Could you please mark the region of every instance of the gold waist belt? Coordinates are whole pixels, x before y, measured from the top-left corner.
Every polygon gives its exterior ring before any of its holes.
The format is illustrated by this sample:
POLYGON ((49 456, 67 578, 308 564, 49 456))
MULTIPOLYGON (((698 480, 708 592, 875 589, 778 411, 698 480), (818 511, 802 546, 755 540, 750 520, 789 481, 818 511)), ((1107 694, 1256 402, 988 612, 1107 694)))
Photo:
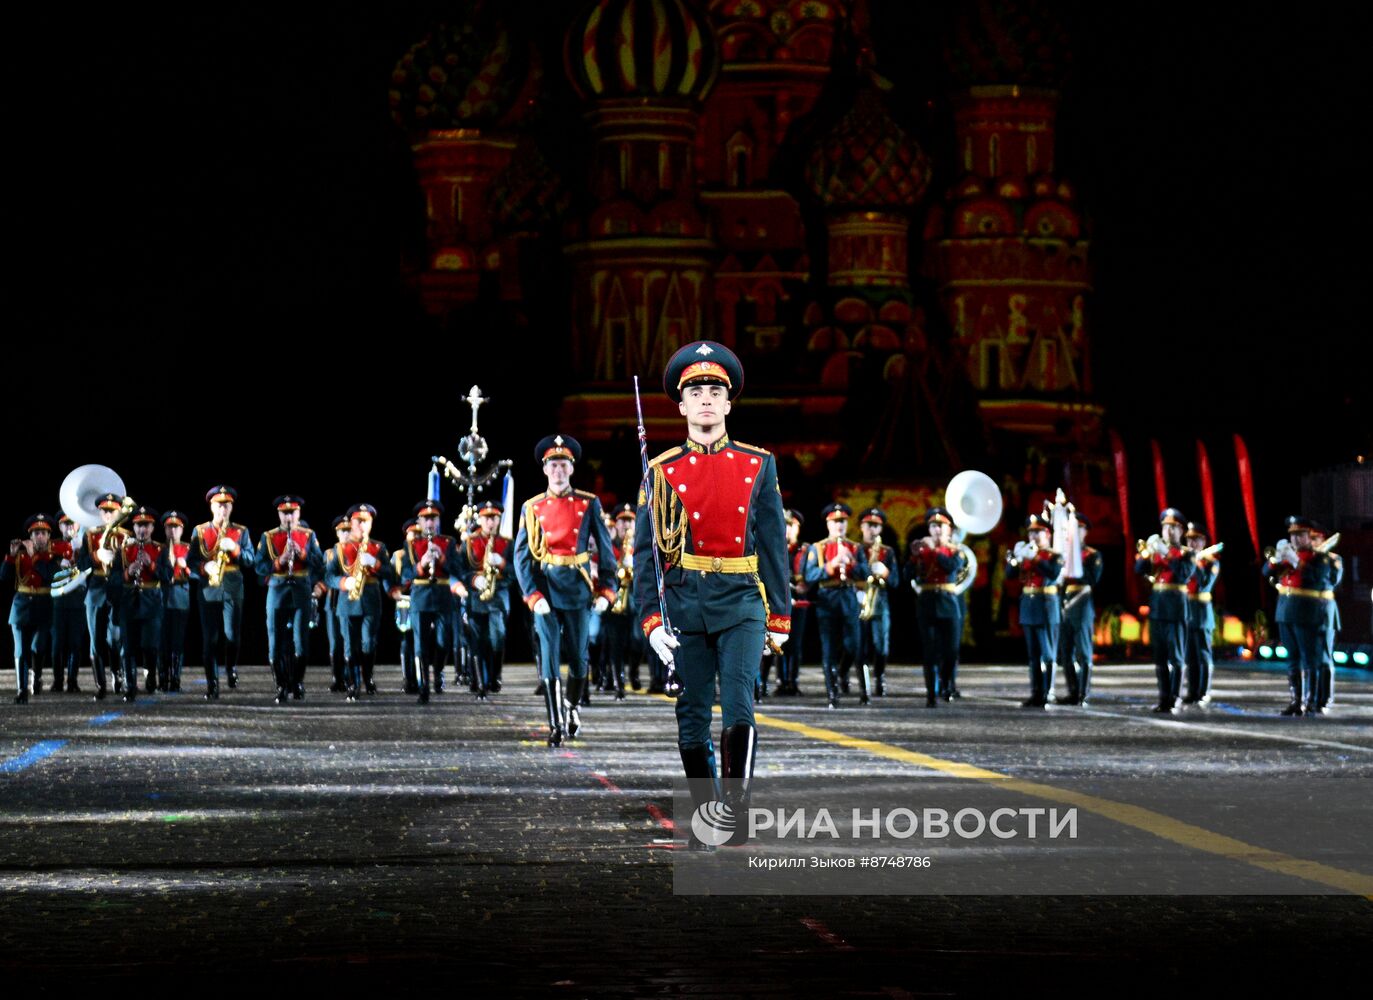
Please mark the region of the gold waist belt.
POLYGON ((272 573, 272 579, 304 579, 307 575, 307 570, 302 570, 293 572, 289 574, 285 573, 272 573))
POLYGON ((1213 594, 1209 591, 1207 592, 1189 593, 1189 599, 1203 603, 1211 603, 1213 594))
POLYGON ((541 561, 544 566, 578 566, 589 562, 590 552, 582 552, 572 555, 561 555, 548 552, 541 561))
POLYGON ((707 557, 684 553, 680 564, 682 569, 716 573, 737 574, 757 573, 758 559, 756 554, 742 557, 707 557))
POLYGON ((24 584, 17 584, 17 593, 22 595, 37 596, 50 596, 50 587, 34 587, 24 584))
POLYGON ((161 588, 161 581, 152 581, 150 582, 140 582, 136 584, 136 588, 142 590, 155 590, 161 588))
POLYGON ((410 582, 415 585, 429 585, 433 583, 450 584, 450 577, 442 576, 441 577, 415 578, 410 582))
POLYGON ((1058 589, 1057 585, 1049 585, 1041 587, 1029 586, 1023 587, 1021 591, 1021 595, 1035 595, 1039 594, 1048 595, 1054 595, 1058 593, 1058 589))
POLYGON ((1091 591, 1091 585, 1079 584, 1068 584, 1065 589, 1065 594, 1073 594, 1084 591, 1091 591))
POLYGON ((957 593, 958 589, 958 585, 953 583, 920 583, 919 585, 921 592, 934 591, 940 591, 952 593, 957 593))
POLYGON ((1185 592, 1188 586, 1184 583, 1155 582, 1152 586, 1154 591, 1172 591, 1185 592))
POLYGON ((1312 598, 1326 600, 1333 600, 1335 595, 1333 590, 1316 590, 1280 585, 1278 589, 1279 594, 1286 596, 1312 598))

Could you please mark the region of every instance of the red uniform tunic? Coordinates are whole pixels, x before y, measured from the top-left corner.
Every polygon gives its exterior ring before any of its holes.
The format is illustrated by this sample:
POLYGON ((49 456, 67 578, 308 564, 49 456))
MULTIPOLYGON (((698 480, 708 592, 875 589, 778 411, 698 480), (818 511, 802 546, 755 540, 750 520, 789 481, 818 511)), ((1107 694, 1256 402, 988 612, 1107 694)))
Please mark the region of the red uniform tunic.
MULTIPOLYGON (((268 554, 272 559, 276 573, 285 574, 288 564, 282 557, 286 547, 288 532, 284 529, 279 527, 265 533, 268 554)), ((290 539, 295 542, 298 550, 291 568, 292 578, 305 578, 308 574, 308 566, 305 558, 309 548, 311 532, 303 529, 294 529, 289 532, 290 539)))

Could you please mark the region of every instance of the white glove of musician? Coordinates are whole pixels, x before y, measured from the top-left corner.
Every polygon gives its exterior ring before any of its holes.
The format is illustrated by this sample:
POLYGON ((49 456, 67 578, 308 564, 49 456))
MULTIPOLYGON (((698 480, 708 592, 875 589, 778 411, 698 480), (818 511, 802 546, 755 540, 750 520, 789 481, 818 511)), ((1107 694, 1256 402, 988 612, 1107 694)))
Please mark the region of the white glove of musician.
POLYGON ((593 611, 597 614, 603 614, 610 606, 608 599, 603 596, 598 596, 593 603, 593 611))
POLYGON ((533 612, 537 615, 547 615, 551 613, 551 607, 546 598, 539 598, 533 606, 533 612))
POLYGON ((788 633, 782 633, 773 631, 769 631, 768 636, 776 647, 780 650, 790 637, 788 633))
POLYGON ((482 574, 478 574, 474 576, 472 581, 474 589, 480 592, 486 588, 488 581, 486 577, 482 574))
POLYGON ((216 547, 221 551, 232 554, 238 550, 239 546, 231 539, 227 537, 221 537, 216 547))
POLYGON ((490 551, 487 557, 492 567, 498 569, 505 565, 505 560, 500 554, 493 551, 490 551))
POLYGON ((1022 540, 1017 542, 1013 549, 1013 553, 1016 559, 1022 561, 1030 558, 1031 552, 1031 548, 1030 543, 1022 540))
POLYGON ((872 574, 880 578, 884 579, 889 576, 889 570, 884 563, 879 561, 871 563, 870 567, 872 574))
POLYGON ((108 567, 114 560, 114 553, 107 549, 102 548, 97 550, 96 555, 100 562, 108 567))
POLYGON ((622 558, 622 563, 625 568, 632 569, 634 565, 634 556, 632 552, 626 551, 622 558))
POLYGON ((361 557, 362 565, 368 569, 377 565, 377 558, 370 553, 364 552, 361 557))
POLYGON ((680 646, 680 641, 667 632, 665 626, 659 625, 649 634, 649 645, 665 665, 672 666, 674 659, 674 650, 680 646))

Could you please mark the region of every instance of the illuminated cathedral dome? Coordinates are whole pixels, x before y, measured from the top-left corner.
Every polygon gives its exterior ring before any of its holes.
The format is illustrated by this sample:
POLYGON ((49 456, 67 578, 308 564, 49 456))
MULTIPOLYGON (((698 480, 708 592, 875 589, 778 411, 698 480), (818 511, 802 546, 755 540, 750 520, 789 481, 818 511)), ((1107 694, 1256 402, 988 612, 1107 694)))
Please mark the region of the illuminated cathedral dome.
POLYGON ((488 19, 477 18, 463 23, 439 25, 405 54, 393 69, 389 97, 392 118, 407 131, 493 128, 513 124, 528 113, 541 76, 536 50, 531 44, 518 40, 505 25, 488 19))
POLYGON ((687 0, 596 0, 573 19, 565 37, 565 59, 567 74, 582 99, 653 98, 699 102, 708 92, 719 68, 715 39, 707 19, 687 0))
POLYGON ((827 207, 890 209, 910 207, 919 201, 930 179, 930 162, 921 148, 889 115, 876 88, 867 86, 860 93, 853 106, 812 152, 805 166, 805 175, 808 185, 827 207))

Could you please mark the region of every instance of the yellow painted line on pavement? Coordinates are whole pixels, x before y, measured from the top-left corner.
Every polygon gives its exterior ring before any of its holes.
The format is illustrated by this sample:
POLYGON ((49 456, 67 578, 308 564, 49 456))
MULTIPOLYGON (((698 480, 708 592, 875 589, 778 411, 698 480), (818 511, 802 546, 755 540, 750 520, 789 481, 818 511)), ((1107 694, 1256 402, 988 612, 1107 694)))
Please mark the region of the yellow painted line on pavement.
POLYGON ((1080 808, 1180 845, 1281 874, 1292 876, 1373 900, 1373 876, 1345 870, 1258 847, 1142 807, 1017 778, 964 763, 947 760, 873 740, 755 712, 755 719, 759 724, 899 762, 929 769, 958 778, 979 781, 1031 796, 1080 808))

